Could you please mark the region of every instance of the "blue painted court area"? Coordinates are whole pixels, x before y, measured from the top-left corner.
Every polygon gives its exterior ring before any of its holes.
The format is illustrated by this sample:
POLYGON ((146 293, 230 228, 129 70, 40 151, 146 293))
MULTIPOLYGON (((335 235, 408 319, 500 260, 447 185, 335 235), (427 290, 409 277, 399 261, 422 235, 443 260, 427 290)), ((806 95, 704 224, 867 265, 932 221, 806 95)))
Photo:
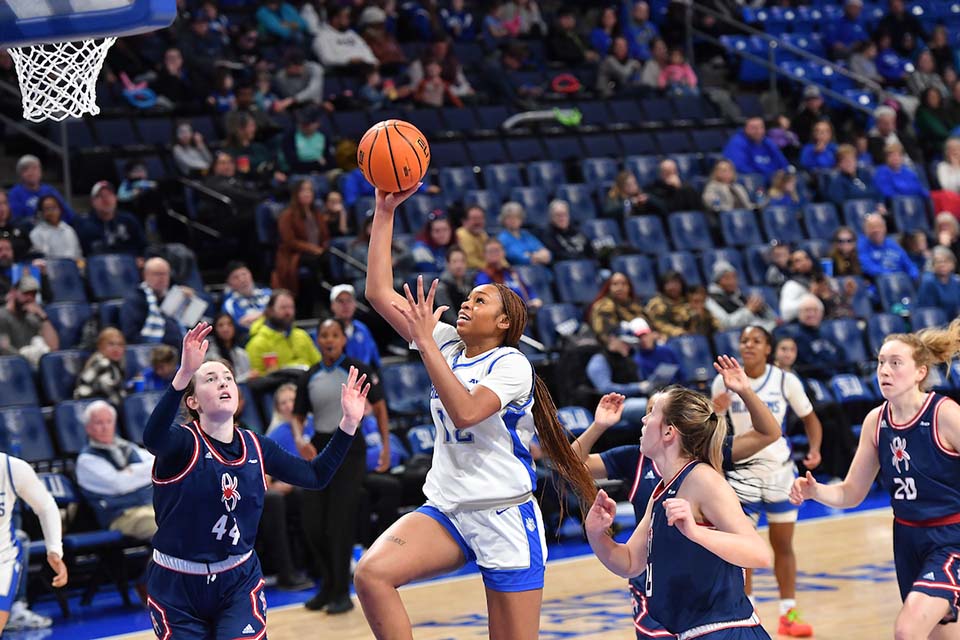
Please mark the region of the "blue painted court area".
MULTIPOLYGON (((63 619, 55 601, 51 599, 41 601, 33 608, 37 611, 53 617, 56 623, 52 629, 27 632, 9 632, 3 635, 11 640, 40 640, 44 638, 70 638, 74 640, 89 640, 151 629, 151 624, 145 610, 125 608, 117 592, 105 585, 95 597, 92 606, 81 607, 79 590, 70 597, 71 619, 63 619)), ((621 625, 625 612, 629 610, 627 592, 621 589, 615 593, 592 593, 556 601, 544 601, 543 614, 547 620, 555 612, 568 612, 572 609, 583 608, 599 632, 608 625, 621 625)), ((817 585, 818 580, 825 577, 844 580, 894 580, 894 572, 891 549, 891 560, 887 563, 854 568, 842 574, 803 574, 798 576, 798 591, 830 588, 817 585)), ((591 551, 586 542, 566 542, 549 545, 549 558, 553 561, 589 555, 591 551)), ((290 593, 268 587, 267 598, 271 608, 303 603, 313 595, 313 590, 290 593)), ((757 575, 755 594, 760 601, 777 599, 776 590, 771 571, 759 571, 757 575)), ((846 512, 827 508, 817 503, 806 503, 800 511, 800 520, 834 517, 846 512)), ((860 507, 845 511, 849 513, 889 507, 889 497, 881 491, 873 491, 860 507)), ((456 626, 486 625, 486 616, 481 616, 482 620, 456 620, 456 626)), ((476 564, 470 563, 451 576, 469 575, 477 572, 476 564)), ((425 625, 450 625, 453 621, 446 619, 432 623, 428 621, 425 625)), ((631 532, 626 530, 617 534, 617 540, 624 541, 631 532)), ((566 637, 561 634, 542 637, 566 637)))

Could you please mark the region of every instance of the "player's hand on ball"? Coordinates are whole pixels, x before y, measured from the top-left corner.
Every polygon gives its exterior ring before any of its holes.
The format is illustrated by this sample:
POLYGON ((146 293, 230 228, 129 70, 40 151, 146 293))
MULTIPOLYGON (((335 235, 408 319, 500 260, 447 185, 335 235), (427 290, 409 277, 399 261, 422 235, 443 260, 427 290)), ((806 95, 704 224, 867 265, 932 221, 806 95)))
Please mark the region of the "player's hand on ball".
POLYGON ((52 586, 58 588, 65 586, 68 581, 68 569, 60 556, 51 552, 47 552, 47 559, 48 563, 55 573, 54 577, 52 581, 52 586))
POLYGON ((392 214, 398 206, 419 190, 423 182, 418 182, 416 185, 404 191, 392 193, 385 192, 379 189, 375 189, 375 201, 376 209, 380 211, 385 211, 392 214))
POLYGON ((789 497, 791 503, 795 505, 799 505, 805 500, 815 499, 818 491, 819 484, 813 476, 811 472, 807 471, 805 477, 798 477, 794 482, 789 497))
POLYGON ((370 389, 366 374, 360 375, 357 369, 351 365, 349 370, 347 383, 341 385, 341 402, 343 417, 340 424, 342 430, 351 435, 355 434, 358 426, 364 415, 367 395, 370 389))
POLYGON ((665 499, 663 503, 668 525, 676 527, 681 533, 689 539, 693 540, 699 530, 688 501, 681 498, 665 499))
POLYGON ((616 502, 607 495, 605 491, 601 489, 598 493, 596 498, 587 515, 584 523, 586 531, 588 535, 598 536, 603 534, 612 526, 616 513, 616 502))

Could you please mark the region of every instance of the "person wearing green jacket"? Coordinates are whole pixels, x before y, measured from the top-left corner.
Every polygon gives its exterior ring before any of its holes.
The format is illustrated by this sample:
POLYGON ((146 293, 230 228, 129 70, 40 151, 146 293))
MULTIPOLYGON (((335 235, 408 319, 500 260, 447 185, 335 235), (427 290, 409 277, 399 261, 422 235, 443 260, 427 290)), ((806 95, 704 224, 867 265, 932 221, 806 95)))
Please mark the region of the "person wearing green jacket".
POLYGON ((303 329, 293 326, 295 311, 294 295, 289 291, 284 289, 274 289, 270 297, 264 316, 252 325, 250 331, 250 338, 246 346, 252 369, 262 374, 289 367, 302 367, 306 369, 320 361, 321 357, 310 335, 303 329))

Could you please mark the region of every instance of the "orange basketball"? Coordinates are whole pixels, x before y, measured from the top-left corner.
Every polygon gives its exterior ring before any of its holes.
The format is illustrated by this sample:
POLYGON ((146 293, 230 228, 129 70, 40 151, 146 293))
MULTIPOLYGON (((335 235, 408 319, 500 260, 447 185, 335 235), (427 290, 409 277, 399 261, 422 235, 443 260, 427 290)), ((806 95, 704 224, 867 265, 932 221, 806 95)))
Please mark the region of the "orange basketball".
POLYGON ((365 178, 379 190, 392 193, 406 190, 416 185, 424 176, 429 165, 430 157, 429 145, 423 133, 410 123, 400 120, 386 120, 373 125, 363 136, 358 146, 357 158, 359 167, 365 178))

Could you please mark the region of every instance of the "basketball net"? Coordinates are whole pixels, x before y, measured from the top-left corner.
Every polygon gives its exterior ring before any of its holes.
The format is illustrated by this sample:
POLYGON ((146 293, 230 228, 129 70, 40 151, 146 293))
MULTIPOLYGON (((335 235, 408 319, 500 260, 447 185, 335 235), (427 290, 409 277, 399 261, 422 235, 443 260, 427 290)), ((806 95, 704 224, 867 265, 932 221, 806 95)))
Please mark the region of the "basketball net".
POLYGON ((109 49, 116 41, 116 37, 9 48, 9 52, 14 61, 20 84, 24 119, 34 122, 49 120, 60 121, 70 118, 79 118, 87 114, 96 115, 101 111, 96 102, 96 83, 109 49))

